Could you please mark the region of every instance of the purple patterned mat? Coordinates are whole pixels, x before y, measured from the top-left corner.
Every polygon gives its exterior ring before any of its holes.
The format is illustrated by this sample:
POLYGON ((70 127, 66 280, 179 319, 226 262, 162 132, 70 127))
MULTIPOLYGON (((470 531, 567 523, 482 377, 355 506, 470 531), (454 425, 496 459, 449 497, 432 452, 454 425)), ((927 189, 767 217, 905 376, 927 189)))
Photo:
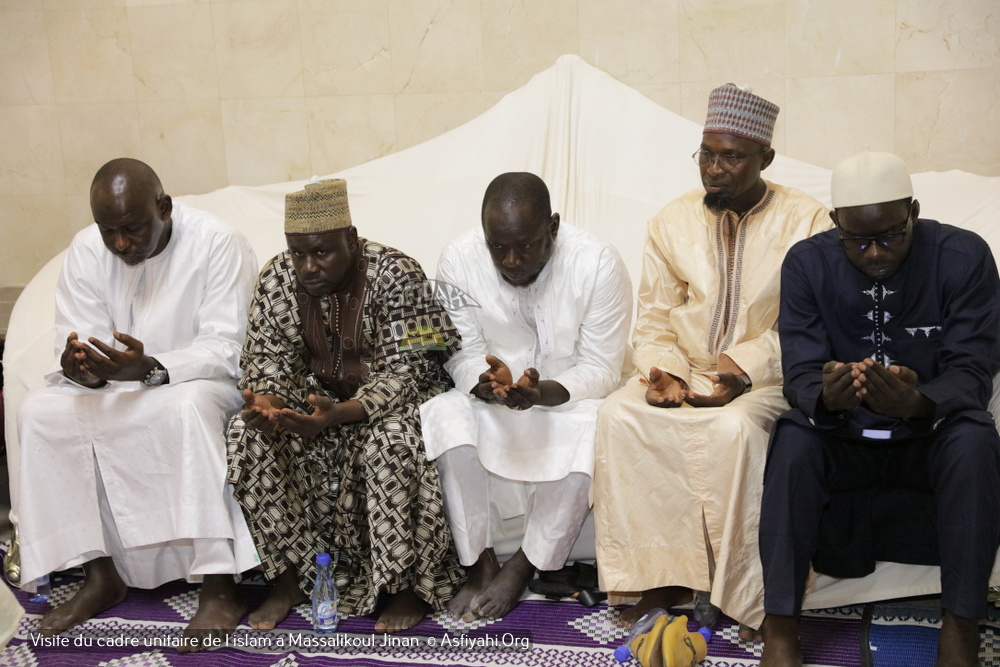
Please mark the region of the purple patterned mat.
MULTIPOLYGON (((589 609, 573 601, 526 600, 503 619, 465 624, 442 613, 429 618, 412 630, 387 637, 373 633, 374 617, 343 618, 337 634, 321 636, 311 632, 308 605, 299 606, 274 632, 257 632, 243 625, 229 641, 212 650, 195 654, 179 654, 173 649, 197 605, 198 587, 177 581, 150 591, 133 590, 125 602, 77 629, 43 643, 32 633, 49 603, 29 603, 27 593, 14 591, 27 612, 14 639, 0 654, 0 666, 78 667, 148 667, 225 665, 257 667, 338 666, 384 667, 393 664, 475 667, 501 666, 584 667, 617 665, 611 651, 623 641, 626 631, 618 622, 619 610, 602 605, 589 609)), ((843 667, 860 667, 858 639, 861 611, 851 608, 810 614, 802 623, 803 652, 809 664, 843 667)), ((715 667, 749 667, 758 665, 761 644, 738 641, 736 624, 723 617, 709 646, 709 659, 702 664, 715 667)), ((79 577, 63 576, 53 581, 53 602, 57 605, 74 594, 81 584, 79 577)), ((242 587, 251 609, 262 601, 266 591, 260 586, 249 585, 242 587)))

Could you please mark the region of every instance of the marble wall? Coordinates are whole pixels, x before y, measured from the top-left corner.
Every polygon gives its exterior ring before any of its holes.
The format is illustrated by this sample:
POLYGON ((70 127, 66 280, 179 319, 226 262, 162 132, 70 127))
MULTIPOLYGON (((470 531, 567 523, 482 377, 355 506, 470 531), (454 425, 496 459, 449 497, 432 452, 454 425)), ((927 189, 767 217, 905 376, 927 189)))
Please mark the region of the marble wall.
POLYGON ((153 165, 172 194, 202 193, 230 184, 254 185, 326 174, 419 143, 475 117, 564 53, 575 53, 672 110, 701 123, 708 91, 726 80, 748 85, 782 107, 774 141, 778 151, 826 167, 859 150, 894 150, 916 171, 958 169, 1000 176, 1000 5, 994 0, 307 0, 0 0, 0 286, 23 284, 83 226, 90 223, 87 190, 94 170, 111 157, 130 154, 153 165))

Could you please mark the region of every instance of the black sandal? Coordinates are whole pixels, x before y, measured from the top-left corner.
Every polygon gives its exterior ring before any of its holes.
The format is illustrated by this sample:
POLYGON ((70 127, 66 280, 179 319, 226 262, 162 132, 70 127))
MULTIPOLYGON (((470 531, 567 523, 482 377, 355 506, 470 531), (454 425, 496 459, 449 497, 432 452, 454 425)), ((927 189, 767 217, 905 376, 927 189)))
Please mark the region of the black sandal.
POLYGON ((594 565, 577 561, 558 570, 538 572, 538 576, 529 583, 529 591, 556 600, 568 597, 572 597, 586 606, 591 607, 606 599, 607 595, 598 589, 597 569, 594 565))

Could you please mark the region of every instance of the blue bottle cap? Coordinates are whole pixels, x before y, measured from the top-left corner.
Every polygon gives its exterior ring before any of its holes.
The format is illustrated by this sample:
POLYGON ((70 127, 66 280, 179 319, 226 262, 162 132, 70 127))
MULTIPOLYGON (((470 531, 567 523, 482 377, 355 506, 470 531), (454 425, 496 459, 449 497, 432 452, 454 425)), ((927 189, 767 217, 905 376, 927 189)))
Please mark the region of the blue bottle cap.
POLYGON ((631 657, 631 651, 629 646, 623 644, 617 647, 614 652, 614 656, 616 660, 620 663, 624 663, 628 661, 631 657))
POLYGON ((330 554, 323 552, 316 554, 316 564, 320 566, 327 566, 331 563, 330 554))
POLYGON ((713 638, 713 634, 712 630, 706 627, 701 627, 698 631, 705 639, 706 643, 710 643, 713 638))

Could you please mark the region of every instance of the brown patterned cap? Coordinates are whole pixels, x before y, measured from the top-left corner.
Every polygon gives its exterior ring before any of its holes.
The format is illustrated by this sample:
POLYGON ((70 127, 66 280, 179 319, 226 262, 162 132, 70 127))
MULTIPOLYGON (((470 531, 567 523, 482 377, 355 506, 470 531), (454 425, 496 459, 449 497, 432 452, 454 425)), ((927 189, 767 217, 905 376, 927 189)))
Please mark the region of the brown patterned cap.
POLYGON ((778 106, 732 83, 728 83, 714 89, 709 96, 707 117, 703 133, 719 133, 732 135, 750 140, 770 148, 774 126, 779 110, 778 106))
POLYGON ((287 194, 285 200, 285 234, 315 234, 350 227, 352 223, 348 202, 346 181, 342 179, 329 179, 307 184, 303 190, 287 194))

